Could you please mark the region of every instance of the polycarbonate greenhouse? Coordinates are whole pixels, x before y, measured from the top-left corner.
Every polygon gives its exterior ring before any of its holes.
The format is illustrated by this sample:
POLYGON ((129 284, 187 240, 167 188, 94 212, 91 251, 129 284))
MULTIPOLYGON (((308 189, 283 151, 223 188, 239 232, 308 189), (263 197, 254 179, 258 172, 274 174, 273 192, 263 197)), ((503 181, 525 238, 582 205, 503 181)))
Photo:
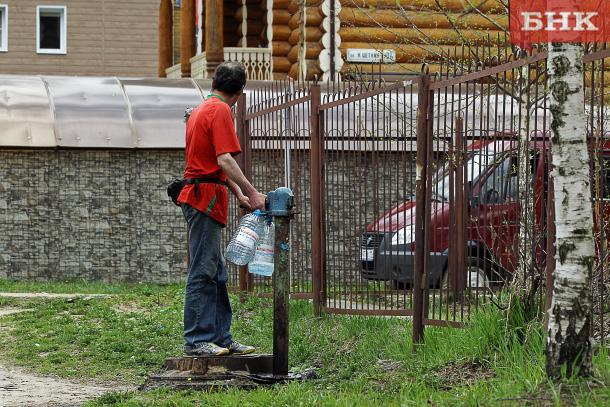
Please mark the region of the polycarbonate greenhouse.
POLYGON ((184 136, 185 126, 183 119, 185 108, 198 106, 209 92, 212 84, 209 80, 148 78, 142 79, 107 77, 77 77, 0 75, 0 147, 30 147, 99 148, 122 149, 145 148, 165 149, 184 148, 184 136))

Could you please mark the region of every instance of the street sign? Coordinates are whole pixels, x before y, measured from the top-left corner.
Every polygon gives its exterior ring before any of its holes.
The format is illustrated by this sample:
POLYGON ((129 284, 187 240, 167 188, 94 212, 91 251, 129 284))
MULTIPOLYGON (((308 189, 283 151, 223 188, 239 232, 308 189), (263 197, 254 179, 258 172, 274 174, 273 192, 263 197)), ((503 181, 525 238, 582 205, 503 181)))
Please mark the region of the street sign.
POLYGON ((396 54, 395 50, 389 49, 384 50, 366 49, 348 49, 346 57, 347 62, 372 62, 395 63, 396 61, 396 54))

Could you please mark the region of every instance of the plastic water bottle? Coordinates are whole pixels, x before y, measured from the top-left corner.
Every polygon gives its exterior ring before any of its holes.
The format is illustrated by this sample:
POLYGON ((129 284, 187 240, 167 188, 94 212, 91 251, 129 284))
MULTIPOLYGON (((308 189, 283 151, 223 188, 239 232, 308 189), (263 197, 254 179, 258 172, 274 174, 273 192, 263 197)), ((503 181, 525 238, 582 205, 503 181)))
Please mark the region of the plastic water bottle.
POLYGON ((266 276, 272 276, 274 269, 274 254, 275 232, 275 227, 273 222, 266 222, 261 232, 261 236, 256 247, 254 259, 249 263, 248 267, 250 273, 266 276))
POLYGON ((242 217, 235 232, 232 237, 225 251, 225 258, 233 263, 237 265, 244 265, 251 261, 254 257, 259 236, 261 229, 264 225, 264 220, 261 216, 251 213, 242 217))

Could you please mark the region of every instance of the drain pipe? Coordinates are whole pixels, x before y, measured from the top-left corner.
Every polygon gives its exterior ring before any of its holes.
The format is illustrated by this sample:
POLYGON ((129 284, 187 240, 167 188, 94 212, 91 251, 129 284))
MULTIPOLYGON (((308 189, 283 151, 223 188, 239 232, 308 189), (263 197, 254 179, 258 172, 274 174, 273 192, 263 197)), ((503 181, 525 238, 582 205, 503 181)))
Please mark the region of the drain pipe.
POLYGON ((273 340, 273 376, 288 376, 289 332, 289 306, 290 284, 290 221, 293 217, 294 196, 291 190, 282 186, 274 191, 268 193, 269 203, 269 211, 272 215, 275 227, 274 266, 273 282, 274 294, 274 317, 273 340))

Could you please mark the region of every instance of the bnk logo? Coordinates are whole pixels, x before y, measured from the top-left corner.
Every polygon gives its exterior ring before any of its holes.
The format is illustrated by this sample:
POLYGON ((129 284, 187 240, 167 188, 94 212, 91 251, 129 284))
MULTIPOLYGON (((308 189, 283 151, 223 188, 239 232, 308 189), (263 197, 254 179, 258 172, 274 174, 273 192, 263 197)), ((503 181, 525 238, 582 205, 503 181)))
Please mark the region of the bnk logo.
POLYGON ((521 29, 525 31, 537 31, 543 29, 549 31, 561 30, 562 31, 572 30, 579 31, 587 30, 596 31, 599 29, 589 19, 599 14, 596 12, 590 12, 586 13, 578 12, 544 12, 546 18, 543 23, 542 13, 536 12, 522 12, 523 20, 523 26, 521 29))
POLYGON ((535 43, 558 42, 605 42, 610 40, 610 0, 585 0, 581 1, 573 0, 511 0, 510 5, 510 28, 511 42, 524 47, 528 47, 535 43))

